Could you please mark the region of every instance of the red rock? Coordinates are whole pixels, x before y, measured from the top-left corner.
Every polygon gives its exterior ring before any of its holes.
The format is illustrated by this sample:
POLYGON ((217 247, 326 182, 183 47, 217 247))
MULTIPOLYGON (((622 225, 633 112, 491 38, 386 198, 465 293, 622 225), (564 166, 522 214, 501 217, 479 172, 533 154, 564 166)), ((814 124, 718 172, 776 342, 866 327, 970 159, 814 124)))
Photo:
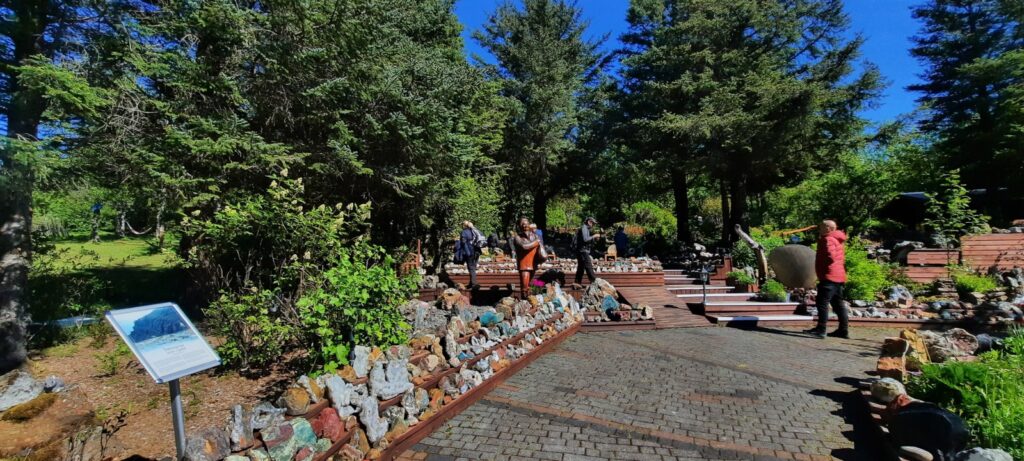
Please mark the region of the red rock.
POLYGON ((364 457, 364 453, 355 447, 351 445, 346 444, 339 453, 340 459, 344 461, 362 461, 364 457))
POLYGON ((264 442, 267 448, 269 449, 288 441, 294 436, 293 427, 289 424, 282 424, 269 429, 273 430, 264 430, 260 433, 264 438, 264 442))
POLYGON ((294 459, 297 461, 307 461, 313 459, 314 452, 312 448, 308 447, 304 447, 296 453, 294 459))
POLYGON ((344 424, 339 417, 335 409, 331 408, 327 408, 321 412, 316 421, 320 423, 321 431, 317 433, 318 437, 330 439, 332 442, 336 442, 342 438, 346 432, 344 424))
POLYGON ((900 381, 904 380, 906 373, 906 358, 902 356, 897 357, 880 357, 877 363, 876 370, 879 376, 884 378, 885 377, 896 379, 900 381))

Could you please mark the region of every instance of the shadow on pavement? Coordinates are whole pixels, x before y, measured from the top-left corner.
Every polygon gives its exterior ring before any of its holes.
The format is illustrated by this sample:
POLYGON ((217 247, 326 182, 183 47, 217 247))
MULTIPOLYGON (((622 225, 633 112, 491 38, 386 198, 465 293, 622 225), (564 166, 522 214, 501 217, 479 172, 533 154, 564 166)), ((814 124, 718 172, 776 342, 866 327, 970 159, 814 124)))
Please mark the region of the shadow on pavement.
POLYGON ((840 409, 831 413, 842 418, 854 429, 842 432, 843 436, 853 443, 853 449, 846 448, 833 450, 831 454, 834 458, 844 461, 873 461, 886 459, 887 455, 871 420, 870 413, 862 401, 857 391, 858 379, 849 377, 835 378, 835 382, 850 386, 850 390, 846 392, 841 392, 825 390, 816 390, 809 392, 812 395, 825 397, 840 404, 840 409))

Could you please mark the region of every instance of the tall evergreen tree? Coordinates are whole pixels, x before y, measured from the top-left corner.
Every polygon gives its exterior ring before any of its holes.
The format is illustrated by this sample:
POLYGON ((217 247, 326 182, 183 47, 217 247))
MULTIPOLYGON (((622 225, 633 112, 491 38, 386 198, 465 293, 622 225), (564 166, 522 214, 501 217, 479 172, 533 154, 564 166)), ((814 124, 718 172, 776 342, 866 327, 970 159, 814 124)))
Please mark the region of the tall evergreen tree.
MULTIPOLYGON (((747 197, 799 179, 814 168, 825 168, 837 155, 858 141, 863 122, 856 113, 878 92, 880 76, 872 66, 857 74, 854 69, 862 39, 844 40, 848 19, 839 0, 794 0, 775 2, 748 0, 725 2, 710 0, 633 0, 629 12, 630 31, 624 35, 627 114, 644 146, 672 171, 679 223, 687 222, 687 177, 697 172, 712 175, 722 186, 723 209, 729 209, 724 228, 730 239, 732 224, 748 225, 747 197)), ((688 238, 682 225, 680 238, 688 238)))
POLYGON ((593 100, 607 57, 598 50, 604 39, 591 40, 586 37, 588 23, 581 18, 580 8, 573 2, 562 0, 524 0, 520 3, 507 2, 498 7, 481 30, 473 34, 477 41, 497 59, 496 65, 482 64, 492 78, 501 82, 503 95, 517 102, 518 110, 507 125, 501 157, 510 168, 506 186, 507 197, 511 200, 505 214, 506 224, 510 222, 515 212, 524 210, 523 199, 532 199, 532 217, 541 228, 546 227, 546 212, 548 201, 570 184, 577 165, 573 160, 580 152, 579 140, 586 111, 599 101, 593 100))
POLYGON ((923 23, 911 52, 924 66, 923 83, 912 85, 908 89, 922 93, 919 100, 929 112, 922 122, 922 130, 933 132, 939 135, 938 151, 945 159, 948 167, 961 169, 966 183, 972 187, 1006 187, 1024 178, 1021 165, 1024 160, 1024 138, 1020 131, 1021 123, 1018 100, 1020 87, 1024 84, 1024 70, 1020 56, 1024 41, 1021 25, 1020 2, 1001 0, 931 0, 913 10, 914 17, 923 23), (1010 172, 1017 173, 1016 181, 1011 180, 1010 172))
POLYGON ((0 107, 7 129, 0 148, 0 373, 19 365, 25 358, 26 327, 29 320, 27 312, 27 282, 31 259, 32 197, 37 165, 45 153, 59 147, 53 143, 40 141, 40 128, 46 125, 60 130, 65 122, 95 113, 106 103, 105 95, 91 87, 84 77, 69 70, 80 54, 90 45, 125 33, 124 16, 139 6, 139 2, 127 0, 109 1, 77 0, 2 0, 0 6, 0 107))

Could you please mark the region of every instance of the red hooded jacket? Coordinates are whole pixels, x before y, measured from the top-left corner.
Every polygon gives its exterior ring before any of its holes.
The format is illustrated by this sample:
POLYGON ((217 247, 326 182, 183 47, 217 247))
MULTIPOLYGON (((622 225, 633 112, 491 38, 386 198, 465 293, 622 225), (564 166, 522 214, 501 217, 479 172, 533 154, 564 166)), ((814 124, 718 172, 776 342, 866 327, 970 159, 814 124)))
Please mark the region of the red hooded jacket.
POLYGON ((821 281, 828 281, 836 283, 845 283, 847 279, 845 268, 845 251, 843 245, 848 238, 842 231, 836 230, 824 235, 818 239, 815 266, 817 278, 821 281))

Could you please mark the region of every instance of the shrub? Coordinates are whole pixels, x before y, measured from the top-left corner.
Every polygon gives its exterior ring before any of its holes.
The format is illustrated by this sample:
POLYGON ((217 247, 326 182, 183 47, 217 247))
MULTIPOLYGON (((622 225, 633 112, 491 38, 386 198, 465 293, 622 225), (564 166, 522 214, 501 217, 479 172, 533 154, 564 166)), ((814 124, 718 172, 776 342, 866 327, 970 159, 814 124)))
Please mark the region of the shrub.
POLYGON ((999 283, 996 277, 974 273, 965 268, 953 267, 951 271, 957 291, 960 296, 966 296, 971 293, 983 293, 995 290, 999 288, 999 283))
POLYGON ((999 448, 1007 451, 1016 459, 1024 459, 1024 354, 1024 330, 1015 330, 1007 340, 1007 351, 983 353, 980 360, 975 362, 952 362, 924 365, 921 377, 912 377, 908 383, 908 393, 915 397, 941 405, 962 416, 970 428, 974 442, 984 447, 999 448))
POLYGON ((847 274, 847 281, 845 287, 845 296, 851 300, 873 300, 876 294, 893 283, 890 268, 869 258, 864 242, 859 239, 852 239, 847 246, 845 254, 845 267, 847 274))
MULTIPOLYGON (((757 260, 753 250, 746 242, 739 241, 734 244, 732 251, 732 255, 734 266, 741 267, 757 267, 757 260)), ((781 236, 774 236, 763 230, 758 228, 753 228, 750 232, 750 236, 764 247, 766 257, 774 249, 785 245, 785 239, 781 236)))
POLYGON ((731 271, 726 276, 727 280, 737 285, 752 285, 756 283, 756 279, 744 271, 731 271))
POLYGON ((380 248, 361 243, 340 252, 334 265, 310 284, 310 289, 296 303, 298 314, 312 350, 317 353, 325 371, 330 374, 341 365, 347 364, 348 353, 352 345, 388 346, 405 342, 409 328, 397 307, 414 295, 417 284, 414 279, 399 277, 395 269, 395 261, 380 248))
POLYGON ((783 302, 787 300, 788 294, 786 289, 782 283, 776 280, 768 280, 761 289, 759 295, 765 300, 771 302, 783 302))
POLYGON ((298 327, 288 319, 296 317, 292 308, 270 290, 251 287, 238 292, 227 290, 222 291, 221 296, 207 308, 207 322, 213 333, 222 338, 224 342, 217 348, 221 357, 227 364, 245 369, 264 365, 279 359, 289 345, 297 344, 298 327))

